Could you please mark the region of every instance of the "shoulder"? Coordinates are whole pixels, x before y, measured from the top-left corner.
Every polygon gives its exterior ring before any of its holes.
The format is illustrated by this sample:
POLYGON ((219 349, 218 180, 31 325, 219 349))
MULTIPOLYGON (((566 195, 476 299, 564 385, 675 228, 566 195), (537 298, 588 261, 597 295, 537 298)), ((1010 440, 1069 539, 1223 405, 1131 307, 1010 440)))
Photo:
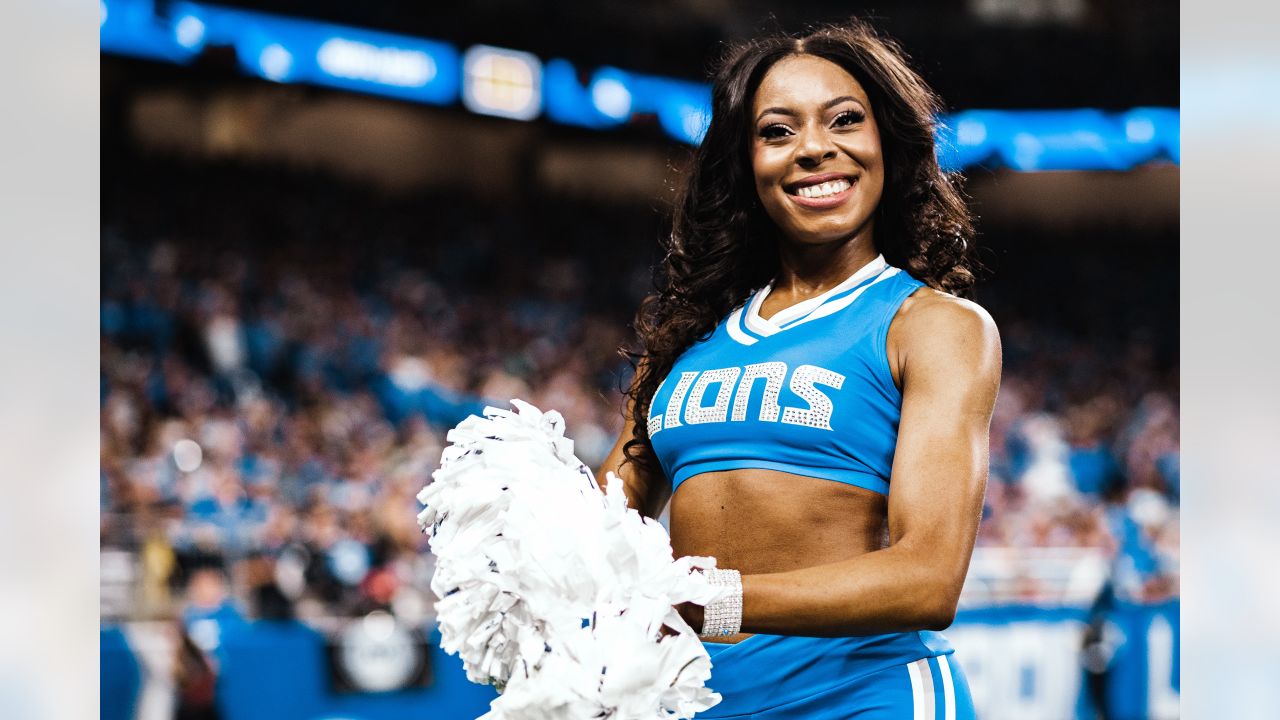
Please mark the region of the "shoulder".
POLYGON ((901 304, 890 326, 887 347, 896 375, 914 366, 935 367, 942 365, 959 366, 971 372, 999 375, 1001 350, 999 333, 995 322, 986 309, 974 302, 926 286, 918 289, 901 304))
POLYGON ((998 330, 994 321, 988 312, 975 302, 925 286, 915 291, 900 306, 892 323, 898 327, 899 333, 909 337, 942 335, 998 339, 998 330))

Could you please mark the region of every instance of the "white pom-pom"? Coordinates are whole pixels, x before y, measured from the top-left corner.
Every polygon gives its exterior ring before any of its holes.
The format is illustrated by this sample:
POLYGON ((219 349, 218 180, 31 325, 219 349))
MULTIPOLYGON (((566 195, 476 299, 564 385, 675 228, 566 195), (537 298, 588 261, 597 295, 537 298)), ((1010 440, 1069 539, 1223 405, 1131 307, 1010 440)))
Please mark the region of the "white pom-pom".
POLYGON ((575 457, 560 414, 513 399, 514 412, 488 406, 482 417, 471 416, 450 431, 440 467, 417 497, 426 507, 417 517, 437 558, 431 589, 441 598, 437 607, 442 649, 461 657, 469 680, 496 685, 502 693, 484 717, 488 720, 526 719, 567 720, 608 717, 618 720, 689 717, 718 703, 721 697, 705 687, 712 663, 697 636, 672 608, 681 602, 710 603, 723 591, 707 583, 695 568, 714 568, 715 558, 674 558, 665 528, 627 507, 621 481, 610 473, 604 494, 589 469, 575 457))

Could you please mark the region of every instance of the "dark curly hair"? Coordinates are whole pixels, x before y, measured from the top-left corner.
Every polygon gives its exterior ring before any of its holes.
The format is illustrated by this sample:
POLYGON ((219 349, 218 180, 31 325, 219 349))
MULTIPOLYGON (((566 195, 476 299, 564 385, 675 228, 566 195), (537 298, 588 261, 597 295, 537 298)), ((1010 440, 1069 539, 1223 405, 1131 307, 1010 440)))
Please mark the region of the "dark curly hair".
POLYGON ((934 133, 942 102, 908 63, 900 47, 860 19, 821 27, 799 37, 781 32, 734 45, 725 52, 713 75, 712 118, 675 205, 670 236, 661 241, 665 256, 655 271, 655 292, 643 301, 634 320, 640 347, 626 352, 638 365, 628 396, 634 434, 623 446, 627 460, 656 471, 646 423, 651 399, 678 357, 693 344, 709 335, 727 314, 745 302, 752 292, 773 280, 779 269, 778 230, 758 201, 748 149, 751 130, 750 112, 754 93, 768 70, 784 57, 801 54, 820 57, 839 65, 859 82, 867 94, 880 134, 885 167, 885 185, 876 213, 874 243, 886 260, 934 288, 965 296, 974 283, 973 222, 954 177, 942 171, 936 159, 934 133))

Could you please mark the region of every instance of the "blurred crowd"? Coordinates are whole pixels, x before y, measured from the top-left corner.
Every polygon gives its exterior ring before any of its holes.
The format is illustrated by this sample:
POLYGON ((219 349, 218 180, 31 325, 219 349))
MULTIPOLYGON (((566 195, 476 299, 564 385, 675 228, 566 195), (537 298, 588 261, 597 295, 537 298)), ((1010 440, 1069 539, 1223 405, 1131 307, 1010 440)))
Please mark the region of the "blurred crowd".
MULTIPOLYGON (((126 615, 170 618, 181 612, 191 628, 207 617, 338 617, 387 608, 410 622, 430 617, 432 558, 415 523, 416 495, 438 462, 448 428, 484 406, 518 398, 563 412, 580 458, 594 467, 605 456, 621 425, 621 394, 631 367, 616 351, 627 340, 630 315, 647 287, 653 240, 663 223, 655 208, 609 208, 535 196, 505 202, 445 193, 390 198, 357 184, 299 170, 138 158, 104 192, 101 292, 101 539, 104 549, 127 551, 137 559, 137 589, 126 615)), ((991 475, 979 546, 1098 548, 1109 560, 1116 594, 1150 602, 1177 594, 1179 456, 1177 357, 1160 343, 1140 335, 1095 337, 1039 318, 1007 290, 984 301, 1002 328, 1006 369, 992 427, 991 475)), ((1177 313, 1155 300, 1154 312, 1177 313)))

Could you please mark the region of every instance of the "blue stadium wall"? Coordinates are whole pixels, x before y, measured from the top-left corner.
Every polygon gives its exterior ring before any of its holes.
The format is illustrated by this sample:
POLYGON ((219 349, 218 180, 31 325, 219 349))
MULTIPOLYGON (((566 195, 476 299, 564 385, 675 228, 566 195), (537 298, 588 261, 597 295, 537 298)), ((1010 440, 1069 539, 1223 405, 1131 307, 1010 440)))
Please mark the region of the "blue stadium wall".
MULTIPOLYGON (((470 720, 483 714, 494 695, 492 689, 467 682, 459 661, 438 649, 438 637, 432 633, 431 684, 416 690, 369 694, 336 693, 330 687, 325 635, 300 623, 256 622, 224 635, 218 654, 220 669, 218 700, 224 716, 233 720, 331 720, 402 720, 407 717, 429 717, 439 720, 470 720)), ((1006 606, 962 611, 948 634, 958 651, 982 717, 988 720, 1069 720, 1095 717, 1080 658, 1081 640, 1088 616, 1082 609, 1006 606)), ((1102 694, 1109 719, 1116 720, 1176 717, 1179 687, 1179 604, 1177 600, 1157 605, 1122 605, 1107 615, 1112 654, 1102 694)), ((133 717, 141 684, 141 666, 119 626, 103 626, 101 634, 101 718, 127 720, 133 717)))

